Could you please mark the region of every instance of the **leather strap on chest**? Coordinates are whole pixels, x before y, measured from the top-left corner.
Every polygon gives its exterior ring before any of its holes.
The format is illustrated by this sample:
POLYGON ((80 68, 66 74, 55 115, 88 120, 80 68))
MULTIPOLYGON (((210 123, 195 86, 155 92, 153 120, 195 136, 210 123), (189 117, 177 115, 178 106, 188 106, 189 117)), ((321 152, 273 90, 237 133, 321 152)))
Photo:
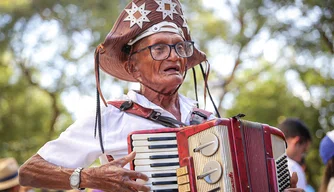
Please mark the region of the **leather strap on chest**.
MULTIPOLYGON (((163 125, 167 127, 178 127, 175 125, 186 126, 185 124, 177 120, 170 117, 164 116, 162 116, 160 112, 157 112, 152 109, 148 108, 146 108, 130 100, 128 101, 108 101, 107 103, 114 106, 122 111, 142 117, 163 125)), ((200 124, 204 122, 209 118, 212 113, 202 109, 196 108, 194 108, 191 114, 190 121, 190 125, 195 125, 200 124)))
POLYGON ((170 117, 164 116, 162 116, 160 112, 157 112, 152 109, 148 108, 146 108, 132 101, 108 101, 107 103, 114 106, 122 111, 142 117, 160 124, 164 126, 173 128, 178 127, 175 125, 186 126, 185 124, 177 120, 170 117))

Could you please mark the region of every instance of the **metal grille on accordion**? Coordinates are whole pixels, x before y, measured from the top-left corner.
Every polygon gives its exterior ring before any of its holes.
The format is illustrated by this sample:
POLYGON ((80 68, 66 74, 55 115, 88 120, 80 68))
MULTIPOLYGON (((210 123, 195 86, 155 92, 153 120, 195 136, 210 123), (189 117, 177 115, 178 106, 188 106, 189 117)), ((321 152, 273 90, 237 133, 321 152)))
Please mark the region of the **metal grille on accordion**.
POLYGON ((248 191, 261 192, 279 192, 289 187, 290 178, 287 165, 286 152, 286 145, 284 136, 282 132, 276 128, 268 125, 248 121, 240 120, 236 118, 224 118, 206 122, 202 124, 179 128, 164 128, 156 130, 146 130, 130 133, 128 138, 129 152, 136 151, 137 155, 131 165, 131 169, 147 174, 150 180, 144 183, 151 187, 152 192, 189 192, 244 192, 248 191))

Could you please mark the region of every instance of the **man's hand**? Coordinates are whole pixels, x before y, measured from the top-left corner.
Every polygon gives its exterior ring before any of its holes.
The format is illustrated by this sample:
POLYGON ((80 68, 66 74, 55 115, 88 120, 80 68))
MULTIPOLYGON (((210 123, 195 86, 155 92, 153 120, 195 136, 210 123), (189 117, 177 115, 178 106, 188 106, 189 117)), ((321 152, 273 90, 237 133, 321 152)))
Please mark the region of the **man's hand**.
POLYGON ((303 189, 299 188, 297 188, 298 177, 296 172, 293 172, 291 177, 290 180, 290 187, 289 189, 285 189, 284 192, 306 192, 303 189))
POLYGON ((133 152, 128 155, 122 158, 110 161, 110 162, 99 167, 94 168, 88 171, 87 179, 89 183, 94 183, 95 188, 105 191, 116 192, 126 192, 141 191, 145 191, 145 192, 150 190, 150 188, 146 186, 135 181, 137 179, 141 179, 146 181, 149 179, 146 175, 136 171, 130 170, 123 168, 126 164, 132 161, 137 153, 133 152))

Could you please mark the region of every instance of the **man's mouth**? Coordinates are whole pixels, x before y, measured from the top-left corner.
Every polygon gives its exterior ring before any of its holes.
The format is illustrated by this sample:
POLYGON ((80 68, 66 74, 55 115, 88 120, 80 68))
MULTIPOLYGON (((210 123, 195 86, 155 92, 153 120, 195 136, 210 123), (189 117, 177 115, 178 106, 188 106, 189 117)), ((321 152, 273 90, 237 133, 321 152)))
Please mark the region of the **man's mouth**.
POLYGON ((166 68, 162 71, 170 73, 173 72, 179 72, 180 71, 180 67, 178 66, 171 66, 166 68))

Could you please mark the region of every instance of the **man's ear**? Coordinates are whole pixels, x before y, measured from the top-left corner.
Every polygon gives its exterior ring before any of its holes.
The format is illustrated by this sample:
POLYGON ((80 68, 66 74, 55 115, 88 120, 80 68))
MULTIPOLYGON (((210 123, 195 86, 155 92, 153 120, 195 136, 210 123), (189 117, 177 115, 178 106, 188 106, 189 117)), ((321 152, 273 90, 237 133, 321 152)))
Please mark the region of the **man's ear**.
POLYGON ((134 78, 136 79, 140 79, 141 75, 141 74, 138 69, 136 65, 132 65, 132 73, 131 73, 134 78))
POLYGON ((293 143, 296 144, 298 144, 299 143, 301 139, 300 136, 296 136, 296 137, 291 138, 293 143))
POLYGON ((138 69, 135 63, 133 62, 135 61, 130 60, 128 61, 126 61, 124 65, 126 66, 126 69, 130 75, 131 74, 136 80, 140 75, 140 72, 139 74, 138 69))
POLYGON ((295 136, 297 137, 291 137, 286 139, 286 141, 288 145, 289 146, 296 145, 300 139, 299 136, 295 136))

